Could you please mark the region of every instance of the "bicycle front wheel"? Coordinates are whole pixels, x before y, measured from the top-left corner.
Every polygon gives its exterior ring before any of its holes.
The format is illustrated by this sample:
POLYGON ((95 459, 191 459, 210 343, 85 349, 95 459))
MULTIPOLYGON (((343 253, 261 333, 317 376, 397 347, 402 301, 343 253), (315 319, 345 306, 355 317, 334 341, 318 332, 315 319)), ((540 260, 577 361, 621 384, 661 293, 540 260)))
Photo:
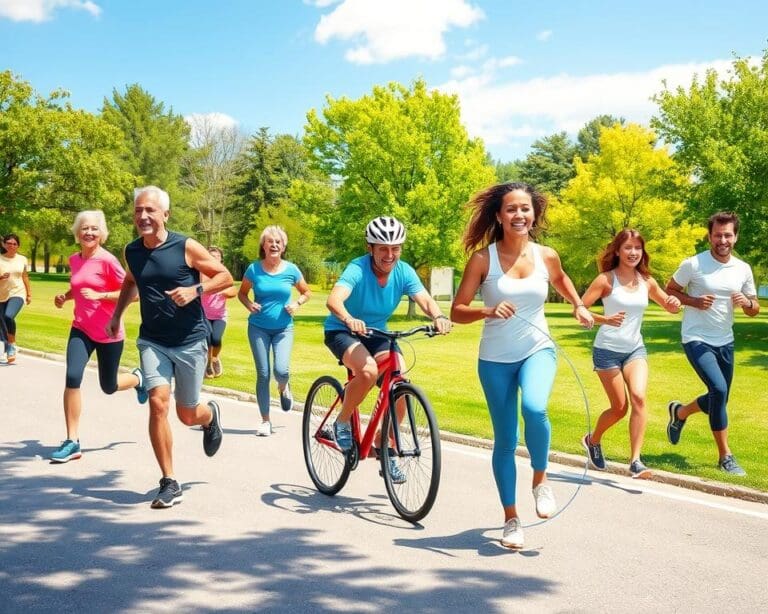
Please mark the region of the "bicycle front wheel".
POLYGON ((310 388, 305 404, 302 427, 303 448, 305 461, 310 477, 319 491, 330 496, 335 494, 346 484, 351 469, 345 454, 336 447, 333 431, 333 425, 340 410, 343 396, 343 389, 339 381, 330 376, 322 376, 315 381, 310 388))
POLYGON ((383 417, 382 433, 389 433, 389 446, 382 445, 381 454, 382 471, 388 496, 399 515, 410 522, 418 522, 430 512, 436 498, 440 480, 441 458, 439 433, 433 411, 424 393, 417 387, 409 383, 402 383, 393 388, 390 409, 383 417), (393 421, 393 408, 403 417, 400 421, 393 421))

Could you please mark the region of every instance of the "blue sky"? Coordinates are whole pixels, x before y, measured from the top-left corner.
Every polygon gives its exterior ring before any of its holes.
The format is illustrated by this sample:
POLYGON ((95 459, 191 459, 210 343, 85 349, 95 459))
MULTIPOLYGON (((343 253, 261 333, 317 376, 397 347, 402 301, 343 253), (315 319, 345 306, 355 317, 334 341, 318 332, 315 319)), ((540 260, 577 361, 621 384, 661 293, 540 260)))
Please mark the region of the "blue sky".
POLYGON ((760 56, 768 46, 768 3, 761 0, 643 0, 536 0, 129 0, 0 0, 0 69, 10 69, 44 93, 60 86, 70 91, 73 105, 96 112, 112 91, 136 82, 183 116, 214 113, 216 122, 235 123, 248 134, 265 125, 272 131, 300 135, 309 108, 322 108, 326 95, 358 97, 370 91, 373 85, 394 81, 409 83, 421 75, 431 87, 460 95, 463 121, 472 135, 482 137, 493 156, 506 161, 524 156, 533 140, 563 129, 572 134, 596 114, 608 113, 645 123, 656 110, 649 97, 660 90, 662 78, 673 84, 689 84, 692 75, 713 67, 724 74, 734 56, 760 56))

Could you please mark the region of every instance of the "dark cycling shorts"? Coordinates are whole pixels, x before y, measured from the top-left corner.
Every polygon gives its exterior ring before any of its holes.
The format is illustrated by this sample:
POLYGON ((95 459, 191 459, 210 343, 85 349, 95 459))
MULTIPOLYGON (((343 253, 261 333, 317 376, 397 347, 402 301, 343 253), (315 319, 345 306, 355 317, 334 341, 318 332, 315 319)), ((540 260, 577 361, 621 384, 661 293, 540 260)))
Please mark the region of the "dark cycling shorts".
MULTIPOLYGON (((375 357, 379 353, 388 351, 389 347, 389 339, 378 335, 369 336, 357 336, 352 334, 347 330, 331 330, 325 332, 324 340, 325 344, 339 361, 342 362, 342 358, 346 351, 353 345, 361 342, 371 355, 375 357)), ((402 355, 402 352, 396 343, 395 348, 398 353, 402 355)))

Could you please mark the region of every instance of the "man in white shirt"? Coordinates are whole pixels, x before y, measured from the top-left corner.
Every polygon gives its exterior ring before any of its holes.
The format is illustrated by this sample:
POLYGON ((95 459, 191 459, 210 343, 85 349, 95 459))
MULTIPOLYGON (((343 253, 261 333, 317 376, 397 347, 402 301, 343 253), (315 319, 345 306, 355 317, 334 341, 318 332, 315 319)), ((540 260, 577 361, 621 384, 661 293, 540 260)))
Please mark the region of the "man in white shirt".
POLYGON ((731 254, 738 237, 739 219, 735 213, 721 212, 711 216, 708 222, 710 249, 683 261, 666 286, 667 293, 678 298, 685 308, 682 324, 682 344, 687 357, 699 377, 707 387, 707 393, 684 405, 678 401, 671 401, 668 406, 670 416, 667 428, 668 439, 674 445, 678 443, 687 418, 700 411, 707 414, 719 454, 719 469, 736 476, 743 476, 747 473, 739 466, 728 445, 728 422, 726 408, 733 375, 734 359, 734 341, 733 328, 734 310, 740 307, 746 316, 755 317, 760 309, 750 265, 731 254))

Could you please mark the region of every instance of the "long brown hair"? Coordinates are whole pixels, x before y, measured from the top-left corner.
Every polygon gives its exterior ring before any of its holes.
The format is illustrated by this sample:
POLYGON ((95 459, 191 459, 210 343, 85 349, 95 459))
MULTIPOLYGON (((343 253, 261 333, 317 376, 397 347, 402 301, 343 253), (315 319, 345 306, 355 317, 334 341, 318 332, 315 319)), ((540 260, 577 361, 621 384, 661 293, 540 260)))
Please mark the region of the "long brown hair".
POLYGON ((479 247, 484 247, 503 238, 503 229, 497 220, 497 214, 500 210, 504 197, 509 193, 516 190, 524 191, 530 195, 534 210, 534 221, 528 236, 534 240, 545 225, 545 215, 547 204, 546 197, 529 184, 521 182, 512 182, 494 185, 474 195, 467 205, 472 211, 470 221, 462 239, 465 249, 468 253, 479 247))
POLYGON ((644 279, 648 279, 651 275, 649 267, 649 256, 645 248, 645 241, 640 232, 634 229, 627 228, 617 233, 610 243, 606 247, 600 255, 598 267, 601 272, 607 272, 616 268, 619 264, 620 260, 617 253, 625 242, 631 239, 635 239, 640 242, 642 250, 642 255, 636 269, 644 279))

